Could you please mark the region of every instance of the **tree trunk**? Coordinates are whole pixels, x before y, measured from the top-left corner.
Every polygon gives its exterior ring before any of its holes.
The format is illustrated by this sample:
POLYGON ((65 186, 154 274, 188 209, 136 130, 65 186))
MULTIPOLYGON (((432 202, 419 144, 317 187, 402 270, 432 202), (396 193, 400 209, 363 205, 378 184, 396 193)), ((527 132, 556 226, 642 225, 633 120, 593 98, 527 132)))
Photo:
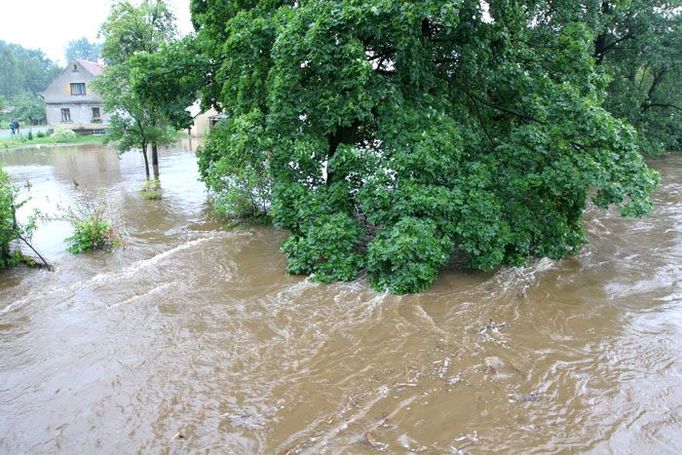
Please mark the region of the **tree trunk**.
MULTIPOLYGON (((337 127, 334 133, 328 136, 328 145, 327 160, 331 160, 334 156, 338 148, 342 144, 354 144, 359 138, 359 132, 360 122, 356 121, 349 127, 337 127)), ((340 177, 328 169, 326 183, 328 186, 340 177)), ((346 176, 340 176, 343 178, 346 176)))
POLYGON ((150 181, 150 175, 148 159, 147 154, 147 145, 146 143, 142 145, 142 152, 144 159, 145 165, 146 179, 150 181))
POLYGON ((159 170, 158 149, 158 144, 156 143, 152 143, 152 164, 154 176, 155 180, 159 180, 159 170))

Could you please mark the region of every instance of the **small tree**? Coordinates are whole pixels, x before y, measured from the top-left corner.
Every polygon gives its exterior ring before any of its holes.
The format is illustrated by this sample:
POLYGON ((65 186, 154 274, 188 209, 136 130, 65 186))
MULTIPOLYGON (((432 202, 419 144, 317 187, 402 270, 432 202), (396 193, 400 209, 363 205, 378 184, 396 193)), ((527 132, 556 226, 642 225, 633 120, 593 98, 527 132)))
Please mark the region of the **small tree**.
POLYGON ((153 157, 153 169, 155 178, 159 177, 158 159, 157 148, 159 144, 166 144, 172 142, 175 137, 175 133, 161 122, 161 118, 158 112, 153 106, 149 106, 137 97, 130 87, 130 71, 128 63, 122 63, 108 68, 93 84, 104 100, 105 108, 112 113, 107 139, 109 141, 117 141, 118 149, 121 153, 135 149, 139 149, 144 156, 146 179, 150 178, 150 169, 148 155, 148 148, 152 145, 153 157))
POLYGON ((152 53, 158 51, 164 43, 168 42, 176 37, 175 19, 166 2, 161 0, 145 0, 138 6, 126 0, 114 2, 109 16, 101 28, 101 34, 104 38, 101 54, 108 64, 103 74, 94 83, 95 89, 103 96, 105 108, 112 113, 109 139, 119 141, 118 149, 122 152, 137 148, 143 153, 147 180, 150 176, 147 149, 151 145, 152 155, 152 164, 155 178, 159 178, 158 147, 173 140, 174 134, 158 108, 144 99, 132 88, 134 75, 138 72, 139 65, 133 58, 136 53, 145 52, 152 53))

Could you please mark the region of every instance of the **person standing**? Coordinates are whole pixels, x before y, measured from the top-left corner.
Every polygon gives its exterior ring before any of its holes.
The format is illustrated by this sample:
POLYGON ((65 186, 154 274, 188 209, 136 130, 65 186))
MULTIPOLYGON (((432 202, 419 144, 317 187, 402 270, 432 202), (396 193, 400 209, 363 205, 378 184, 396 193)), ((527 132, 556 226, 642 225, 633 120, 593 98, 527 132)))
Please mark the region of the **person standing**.
POLYGON ((11 136, 14 136, 15 134, 15 122, 13 121, 10 122, 11 136))
POLYGON ((15 119, 13 123, 14 125, 14 129, 17 135, 20 135, 20 126, 19 122, 15 119))

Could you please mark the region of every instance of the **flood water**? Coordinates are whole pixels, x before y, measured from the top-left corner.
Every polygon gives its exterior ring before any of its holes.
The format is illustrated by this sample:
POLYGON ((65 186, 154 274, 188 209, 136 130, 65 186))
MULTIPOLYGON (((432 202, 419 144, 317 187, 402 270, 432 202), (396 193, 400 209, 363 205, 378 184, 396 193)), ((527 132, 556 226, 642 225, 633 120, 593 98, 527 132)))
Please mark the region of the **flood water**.
POLYGON ((115 252, 72 256, 64 250, 70 227, 58 220, 41 225, 33 242, 57 266, 54 273, 21 267, 0 275, 0 453, 261 453, 265 454, 484 453, 682 453, 682 156, 651 161, 663 176, 653 216, 640 220, 622 219, 613 212, 591 211, 585 223, 591 242, 579 256, 560 261, 541 260, 528 267, 490 274, 449 271, 425 294, 400 297, 373 292, 364 281, 324 286, 287 274, 279 246, 286 234, 267 228, 222 229, 211 217, 204 187, 198 180, 194 154, 179 147, 161 155, 163 201, 145 201, 138 192, 144 177, 141 156, 132 152, 119 160, 116 153, 93 146, 0 152, 0 162, 30 199, 22 214, 37 206, 49 214, 104 190, 115 216, 126 226, 127 246, 115 252))

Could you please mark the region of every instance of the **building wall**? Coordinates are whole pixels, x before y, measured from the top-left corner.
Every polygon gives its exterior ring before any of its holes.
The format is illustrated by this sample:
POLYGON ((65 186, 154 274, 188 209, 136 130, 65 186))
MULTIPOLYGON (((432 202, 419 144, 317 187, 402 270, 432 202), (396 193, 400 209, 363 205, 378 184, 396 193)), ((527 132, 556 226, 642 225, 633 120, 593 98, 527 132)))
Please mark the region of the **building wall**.
POLYGON ((51 126, 78 127, 92 124, 99 125, 108 123, 109 119, 109 115, 104 112, 101 103, 81 103, 77 104, 73 103, 61 103, 59 104, 46 104, 47 123, 51 126), (69 109, 71 120, 70 124, 62 122, 62 111, 63 107, 69 109), (93 122, 93 117, 92 108, 100 108, 100 114, 101 122, 97 123, 93 122))
POLYGON ((104 112, 101 97, 92 90, 91 83, 95 76, 78 62, 72 62, 50 85, 43 94, 45 100, 47 123, 51 126, 63 126, 76 129, 98 129, 108 122, 110 116, 104 112), (72 95, 71 88, 71 83, 85 83, 86 95, 72 95), (70 109, 71 123, 62 122, 61 108, 66 108, 70 109), (93 124, 92 108, 97 106, 100 110, 101 122, 93 124))
POLYGON ((206 135, 211 127, 210 122, 211 118, 219 114, 215 109, 211 108, 211 109, 199 114, 194 117, 194 122, 191 128, 191 135, 195 137, 202 137, 206 135))

